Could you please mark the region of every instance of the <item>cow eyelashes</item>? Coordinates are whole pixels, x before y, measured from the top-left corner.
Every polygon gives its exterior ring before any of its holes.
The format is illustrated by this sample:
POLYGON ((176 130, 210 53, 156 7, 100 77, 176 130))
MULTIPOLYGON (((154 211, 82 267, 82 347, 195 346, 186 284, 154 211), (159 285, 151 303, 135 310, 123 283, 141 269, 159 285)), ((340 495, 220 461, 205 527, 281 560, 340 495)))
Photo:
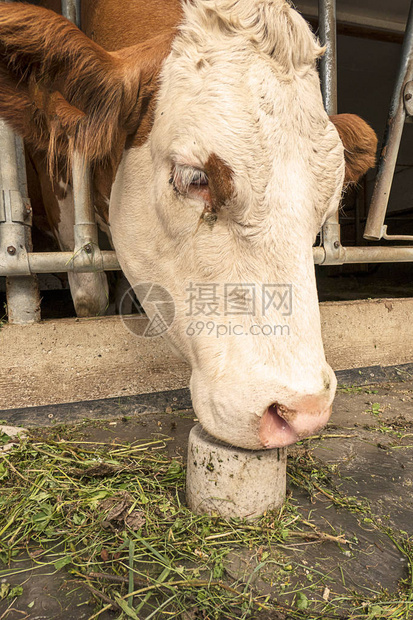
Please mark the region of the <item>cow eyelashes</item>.
POLYGON ((208 185, 208 176, 203 170, 195 168, 191 166, 175 164, 171 172, 170 182, 173 186, 175 191, 183 195, 187 195, 200 190, 205 189, 208 185))
POLYGON ((194 173, 191 180, 190 184, 193 185, 199 186, 208 184, 208 178, 205 172, 204 172, 200 170, 194 170, 194 173))

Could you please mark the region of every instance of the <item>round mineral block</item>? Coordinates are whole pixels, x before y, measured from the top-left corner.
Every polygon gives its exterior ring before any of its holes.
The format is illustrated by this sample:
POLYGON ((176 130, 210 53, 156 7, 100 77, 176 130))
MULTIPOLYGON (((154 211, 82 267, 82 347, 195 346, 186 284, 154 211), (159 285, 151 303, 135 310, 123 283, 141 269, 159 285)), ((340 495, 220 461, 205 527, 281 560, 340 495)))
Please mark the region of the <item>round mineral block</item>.
POLYGON ((207 434, 199 423, 191 431, 189 436, 186 491, 188 507, 196 514, 218 515, 227 518, 237 517, 247 519, 257 518, 268 510, 280 507, 285 499, 286 489, 286 448, 255 451, 230 446, 219 441, 207 434))

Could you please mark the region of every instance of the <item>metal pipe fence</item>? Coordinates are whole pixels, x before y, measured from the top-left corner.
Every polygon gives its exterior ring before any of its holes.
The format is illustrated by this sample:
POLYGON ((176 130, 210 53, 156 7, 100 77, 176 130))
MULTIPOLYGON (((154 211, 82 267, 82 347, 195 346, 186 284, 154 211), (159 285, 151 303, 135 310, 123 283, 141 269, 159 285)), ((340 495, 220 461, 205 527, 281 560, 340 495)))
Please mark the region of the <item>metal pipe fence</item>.
POLYGON ((408 240, 413 241, 413 235, 387 235, 387 228, 384 224, 400 146, 404 125, 408 117, 413 115, 413 0, 410 7, 402 49, 400 65, 390 106, 386 129, 381 152, 375 186, 370 206, 364 233, 364 238, 371 240, 379 240, 383 238, 389 240, 408 240))
POLYGON ((6 286, 8 305, 8 317, 10 322, 20 324, 31 322, 36 322, 40 320, 40 298, 36 277, 30 269, 26 269, 23 273, 19 273, 15 268, 17 264, 28 265, 28 255, 31 249, 31 209, 28 201, 23 141, 9 128, 5 122, 0 121, 0 143, 1 147, 0 174, 1 183, 0 202, 0 273, 6 274, 6 286))
MULTIPOLYGON (((336 32, 337 28, 336 19, 336 0, 318 0, 319 18, 319 35, 321 44, 326 46, 326 51, 320 62, 320 75, 324 105, 326 110, 329 115, 333 115, 337 113, 337 55, 336 32)), ((324 225, 321 234, 321 240, 324 251, 324 258, 321 264, 336 264, 342 254, 341 247, 340 234, 339 211, 337 210, 327 221, 324 225)))
MULTIPOLYGON (((40 321, 40 299, 35 274, 45 273, 86 272, 98 272, 116 270, 120 268, 114 251, 101 251, 98 242, 98 231, 94 210, 92 181, 89 167, 81 154, 74 153, 72 169, 73 198, 74 206, 74 230, 75 246, 73 252, 32 252, 31 235, 31 210, 27 192, 23 141, 13 133, 4 121, 0 121, 0 148, 1 152, 0 167, 2 193, 0 195, 0 276, 7 276, 7 300, 8 320, 12 323, 27 323, 40 321)), ((80 0, 62 0, 62 14, 80 27, 80 0)))
MULTIPOLYGON (((40 302, 35 274, 46 273, 82 272, 100 272, 120 269, 115 252, 99 250, 98 233, 94 210, 92 183, 90 171, 82 155, 75 152, 72 173, 75 220, 75 247, 73 252, 32 252, 31 241, 31 212, 25 180, 24 151, 22 140, 14 135, 5 122, 0 121, 0 174, 1 182, 0 203, 0 276, 7 276, 7 299, 9 322, 26 323, 40 320, 40 302)), ((339 216, 338 211, 322 228, 321 245, 313 248, 314 262, 321 265, 339 265, 349 263, 413 262, 413 246, 367 246, 347 247, 341 246, 339 216)), ((319 23, 321 43, 328 46, 320 67, 323 96, 326 109, 329 114, 334 114, 337 110, 336 0, 319 0, 319 23)), ((411 78, 413 51, 413 9, 411 9, 403 52, 403 59, 390 114, 397 102, 400 109, 400 93, 411 78)), ((80 26, 80 0, 62 0, 62 13, 80 26)), ((365 236, 368 232, 372 218, 380 223, 386 212, 387 202, 378 205, 373 201, 366 227, 365 236)), ((391 175, 387 171, 386 184, 393 179, 394 167, 391 175)), ((386 162, 381 161, 381 171, 386 162)), ((379 171, 378 184, 382 177, 379 171)), ((373 235, 369 238, 382 238, 373 235)))

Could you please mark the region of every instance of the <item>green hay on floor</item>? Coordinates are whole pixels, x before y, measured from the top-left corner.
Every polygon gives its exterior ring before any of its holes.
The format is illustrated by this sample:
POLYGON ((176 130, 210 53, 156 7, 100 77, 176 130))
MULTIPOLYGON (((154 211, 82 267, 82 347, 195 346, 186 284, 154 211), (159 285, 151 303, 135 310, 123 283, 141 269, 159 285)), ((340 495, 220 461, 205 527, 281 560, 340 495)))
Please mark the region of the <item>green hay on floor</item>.
MULTIPOLYGON (((177 618, 194 619, 272 618, 280 620, 306 618, 408 618, 413 611, 412 540, 407 533, 386 532, 409 561, 410 575, 397 593, 377 592, 363 598, 349 591, 347 596, 312 597, 319 580, 295 589, 287 602, 262 593, 254 586, 256 575, 270 571, 272 582, 288 590, 295 567, 286 552, 305 540, 321 546, 325 541, 346 548, 346 534, 322 532, 311 520, 305 519, 291 496, 279 511, 270 513, 253 523, 193 515, 184 504, 185 471, 181 462, 165 455, 166 439, 141 441, 127 445, 59 440, 59 429, 54 428, 49 437, 36 438, 36 434, 18 443, 7 453, 0 453, 0 578, 3 582, 0 598, 16 598, 22 592, 7 586, 7 577, 21 573, 22 583, 32 569, 21 569, 18 564, 29 556, 37 567, 55 571, 65 571, 88 589, 95 608, 89 619, 98 618, 103 609, 113 609, 117 618, 177 618), (255 568, 243 579, 231 577, 229 556, 244 551, 255 557, 255 568)), ((323 467, 303 448, 288 460, 290 481, 311 494, 322 493, 335 505, 370 519, 373 527, 383 530, 371 513, 368 502, 343 496, 337 489, 334 470, 323 467)))

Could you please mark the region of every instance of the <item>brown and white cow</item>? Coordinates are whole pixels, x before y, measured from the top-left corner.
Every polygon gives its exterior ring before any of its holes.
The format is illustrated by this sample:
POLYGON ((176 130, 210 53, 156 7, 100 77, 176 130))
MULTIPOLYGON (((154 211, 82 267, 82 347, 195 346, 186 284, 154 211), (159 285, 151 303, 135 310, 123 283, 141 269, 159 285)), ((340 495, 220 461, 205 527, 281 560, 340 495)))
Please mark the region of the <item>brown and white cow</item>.
MULTIPOLYGON (((337 382, 324 357, 312 253, 315 237, 325 219, 338 208, 343 184, 354 182, 373 164, 377 137, 360 118, 345 114, 329 119, 323 108, 316 62, 323 51, 304 20, 285 0, 192 0, 187 2, 150 0, 86 2, 82 18, 88 37, 56 13, 22 4, 0 4, 0 112, 40 156, 46 156, 51 170, 61 170, 69 161, 74 148, 84 152, 94 167, 96 201, 103 220, 108 203, 111 235, 122 268, 132 286, 144 281, 160 284, 172 294, 176 315, 167 335, 169 342, 192 366, 191 391, 195 410, 203 426, 214 436, 238 446, 252 449, 287 445, 320 429, 328 421, 337 382), (224 288, 235 283, 243 291, 288 286, 292 292, 291 312, 282 317, 277 303, 266 308, 247 297, 247 311, 237 316, 237 332, 231 330, 231 317, 225 312, 214 319, 222 330, 188 332, 188 290, 195 285, 224 288), (269 335, 262 327, 281 323, 287 328, 269 335)), ((195 318, 206 323, 211 318, 206 310, 195 318)))

